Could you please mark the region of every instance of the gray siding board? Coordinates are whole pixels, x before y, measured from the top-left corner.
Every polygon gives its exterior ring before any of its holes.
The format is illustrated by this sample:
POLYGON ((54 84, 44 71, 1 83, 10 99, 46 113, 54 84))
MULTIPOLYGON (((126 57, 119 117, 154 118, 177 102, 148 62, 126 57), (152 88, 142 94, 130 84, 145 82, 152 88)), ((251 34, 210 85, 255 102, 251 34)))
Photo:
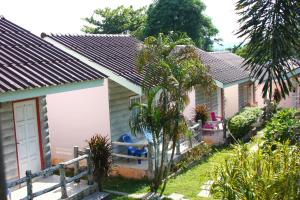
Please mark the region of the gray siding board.
POLYGON ((195 98, 196 105, 199 104, 205 104, 207 107, 209 112, 214 112, 218 114, 218 90, 214 91, 207 95, 208 94, 205 94, 202 88, 198 86, 199 87, 195 87, 195 98))
POLYGON ((43 96, 39 98, 39 102, 40 118, 41 129, 43 148, 43 156, 45 168, 51 167, 51 149, 49 135, 48 121, 47 112, 47 107, 46 98, 47 97, 43 96))
POLYGON ((18 171, 17 160, 16 147, 14 130, 13 115, 13 107, 11 102, 6 102, 8 103, 1 103, 0 111, 1 119, 0 117, 1 129, 1 136, 3 140, 3 150, 5 167, 6 179, 9 180, 13 179, 18 177, 18 171))
POLYGON ((129 107, 129 100, 131 96, 135 96, 136 94, 135 93, 120 85, 110 80, 108 81, 109 95, 109 100, 110 120, 111 140, 114 141, 118 140, 121 134, 128 132, 130 132, 129 121, 130 114, 129 107))

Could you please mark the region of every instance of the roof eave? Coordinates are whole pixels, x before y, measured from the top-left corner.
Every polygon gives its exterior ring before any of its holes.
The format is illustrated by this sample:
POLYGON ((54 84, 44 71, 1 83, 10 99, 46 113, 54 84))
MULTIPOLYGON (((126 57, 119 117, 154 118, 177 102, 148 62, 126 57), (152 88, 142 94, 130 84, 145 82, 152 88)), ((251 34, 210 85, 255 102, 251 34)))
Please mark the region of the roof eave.
POLYGON ((0 94, 0 102, 4 102, 15 101, 19 100, 32 98, 46 95, 58 93, 71 91, 76 90, 84 89, 102 86, 104 81, 102 80, 104 79, 96 79, 98 80, 85 81, 74 83, 65 84, 54 86, 36 88, 21 90, 13 91, 0 94))
POLYGON ((58 42, 46 35, 44 35, 43 38, 44 39, 52 44, 57 47, 75 57, 86 64, 104 74, 110 79, 115 82, 130 90, 135 93, 139 95, 142 95, 142 87, 134 83, 123 77, 108 69, 91 60, 77 52, 73 50, 58 42))
POLYGON ((229 87, 234 85, 241 84, 251 81, 251 78, 249 77, 235 81, 229 83, 223 84, 225 86, 223 88, 229 87))

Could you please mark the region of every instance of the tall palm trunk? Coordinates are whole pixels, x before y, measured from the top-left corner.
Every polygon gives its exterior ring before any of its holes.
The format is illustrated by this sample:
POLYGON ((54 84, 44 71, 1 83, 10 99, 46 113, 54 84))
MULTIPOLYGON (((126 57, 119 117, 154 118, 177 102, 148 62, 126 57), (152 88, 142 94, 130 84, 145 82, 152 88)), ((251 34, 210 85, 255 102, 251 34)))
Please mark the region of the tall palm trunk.
POLYGON ((164 180, 162 189, 161 190, 160 195, 161 197, 166 187, 168 180, 169 173, 174 162, 173 163, 175 153, 176 145, 177 147, 177 142, 179 134, 178 128, 179 130, 179 125, 180 111, 178 103, 176 106, 176 116, 177 116, 175 121, 173 133, 172 142, 172 150, 170 160, 165 170, 164 176, 164 180))

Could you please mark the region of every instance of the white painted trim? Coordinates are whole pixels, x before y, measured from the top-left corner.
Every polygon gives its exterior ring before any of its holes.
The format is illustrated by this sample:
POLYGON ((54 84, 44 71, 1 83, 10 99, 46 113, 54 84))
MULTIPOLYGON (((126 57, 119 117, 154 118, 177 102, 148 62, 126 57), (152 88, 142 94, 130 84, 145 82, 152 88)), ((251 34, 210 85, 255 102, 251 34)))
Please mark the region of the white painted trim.
POLYGON ((135 93, 139 95, 142 95, 142 88, 123 77, 110 70, 105 67, 104 67, 82 55, 60 43, 56 41, 51 38, 46 36, 44 39, 52 44, 57 47, 75 57, 81 61, 99 71, 107 76, 108 76, 108 78, 117 83, 121 85, 135 93))
POLYGON ((89 88, 101 86, 103 85, 103 81, 102 79, 100 80, 86 81, 82 82, 66 84, 62 85, 45 87, 29 89, 24 90, 20 90, 13 92, 8 92, 1 94, 0 95, 0 102, 4 102, 20 100, 25 99, 42 96, 55 93, 66 92, 76 90, 89 88))
POLYGON ((221 92, 222 88, 217 88, 217 94, 218 108, 218 116, 221 116, 222 114, 222 101, 221 92))
POLYGON ((236 81, 230 83, 224 84, 224 87, 223 88, 229 87, 234 85, 239 84, 245 83, 251 81, 250 77, 248 78, 247 78, 236 81))

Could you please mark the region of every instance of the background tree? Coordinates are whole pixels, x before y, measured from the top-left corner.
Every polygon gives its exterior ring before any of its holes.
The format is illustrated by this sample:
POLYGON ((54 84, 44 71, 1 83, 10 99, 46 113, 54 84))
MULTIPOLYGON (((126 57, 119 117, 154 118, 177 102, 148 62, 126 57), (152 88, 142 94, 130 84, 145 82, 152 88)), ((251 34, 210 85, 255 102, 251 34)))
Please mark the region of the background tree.
POLYGON ((184 35, 175 34, 171 33, 170 35, 159 34, 158 37, 149 37, 145 39, 144 46, 139 52, 138 61, 139 71, 145 75, 143 85, 143 89, 147 103, 145 104, 136 105, 136 108, 140 108, 140 112, 132 112, 132 116, 130 122, 133 132, 137 133, 137 130, 147 130, 151 131, 154 142, 158 141, 156 148, 156 159, 161 159, 160 162, 155 160, 155 173, 151 188, 152 192, 157 192, 160 185, 164 182, 161 193, 164 191, 171 166, 173 163, 174 154, 177 143, 181 134, 187 133, 187 124, 184 118, 183 113, 185 107, 189 101, 188 92, 196 85, 201 85, 206 92, 215 89, 214 81, 208 73, 208 69, 202 64, 196 51, 195 47, 191 46, 193 44, 192 40, 184 35), (170 161, 167 155, 168 147, 171 143, 172 151, 170 161), (153 97, 153 90, 155 90, 156 98, 153 97), (162 150, 158 147, 162 145, 162 150))
POLYGON ((108 8, 100 9, 95 10, 92 16, 84 19, 86 21, 90 24, 85 26, 82 29, 83 32, 89 33, 112 34, 119 34, 129 30, 131 34, 139 38, 143 38, 143 32, 146 20, 146 7, 134 10, 132 6, 128 7, 121 6, 115 9, 108 8))
POLYGON ((273 85, 277 88, 280 93, 281 97, 285 98, 288 95, 292 88, 292 82, 289 73, 292 73, 293 67, 299 65, 294 59, 295 55, 300 51, 300 0, 262 0, 258 1, 248 0, 239 0, 236 5, 236 9, 240 17, 239 22, 241 26, 237 34, 241 38, 243 38, 247 46, 247 50, 245 56, 246 60, 245 65, 251 72, 251 76, 264 84, 263 91, 263 97, 272 98, 272 94, 274 90, 273 85))
POLYGON ((235 54, 244 58, 246 57, 247 46, 245 45, 240 46, 242 45, 234 45, 234 46, 230 48, 226 48, 226 50, 231 52, 235 54))
POLYGON ((158 0, 151 4, 147 12, 147 22, 145 30, 145 36, 156 36, 160 33, 164 33, 166 34, 171 31, 187 33, 187 34, 194 42, 197 46, 205 50, 211 50, 214 42, 214 38, 218 32, 218 31, 212 23, 210 18, 203 14, 205 7, 201 0, 158 0))

